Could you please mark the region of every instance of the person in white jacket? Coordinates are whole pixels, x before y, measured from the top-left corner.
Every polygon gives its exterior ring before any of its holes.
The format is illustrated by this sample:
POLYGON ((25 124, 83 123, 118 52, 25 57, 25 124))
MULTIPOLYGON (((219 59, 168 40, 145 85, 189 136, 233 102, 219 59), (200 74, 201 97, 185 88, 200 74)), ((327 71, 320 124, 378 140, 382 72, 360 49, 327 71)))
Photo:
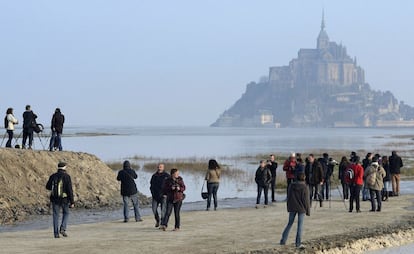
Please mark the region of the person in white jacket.
POLYGON ((14 125, 17 124, 18 124, 18 120, 14 117, 13 112, 13 108, 8 108, 6 112, 6 119, 7 125, 5 126, 7 131, 8 136, 8 140, 6 143, 6 147, 10 148, 12 147, 11 145, 14 133, 14 125))

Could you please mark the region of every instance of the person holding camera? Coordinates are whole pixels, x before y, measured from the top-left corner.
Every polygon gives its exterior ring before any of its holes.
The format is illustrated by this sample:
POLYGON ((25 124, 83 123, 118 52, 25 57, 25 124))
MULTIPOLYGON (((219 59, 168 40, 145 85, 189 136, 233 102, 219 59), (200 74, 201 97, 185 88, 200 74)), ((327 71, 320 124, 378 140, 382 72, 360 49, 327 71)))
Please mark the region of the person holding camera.
POLYGON ((271 185, 271 196, 272 202, 276 202, 275 195, 276 183, 276 179, 278 163, 275 161, 275 157, 272 153, 270 156, 270 159, 266 162, 268 162, 268 167, 270 170, 272 176, 271 185))
POLYGON ((217 192, 219 187, 221 172, 220 167, 217 162, 216 160, 212 159, 213 160, 209 160, 208 166, 208 170, 206 174, 205 179, 207 182, 208 197, 207 200, 207 206, 206 210, 208 211, 210 208, 211 203, 211 199, 213 196, 214 204, 214 210, 217 210, 218 203, 217 200, 217 192))
POLYGON ((268 193, 269 187, 271 183, 272 177, 271 173, 268 167, 267 166, 267 162, 261 159, 260 164, 260 165, 257 170, 255 176, 255 181, 257 185, 257 193, 256 208, 258 208, 260 203, 261 195, 262 192, 264 192, 264 206, 265 208, 268 204, 268 193))
POLYGON ((170 176, 165 182, 163 190, 163 195, 167 201, 167 206, 166 213, 161 224, 160 229, 165 231, 168 226, 169 219, 171 215, 173 207, 174 208, 175 224, 173 231, 177 231, 180 230, 180 212, 185 195, 184 192, 186 188, 183 179, 179 174, 179 169, 173 168, 170 172, 170 176))
POLYGON ((287 182, 287 190, 289 189, 289 185, 293 182, 295 178, 296 160, 296 154, 292 152, 288 159, 284 162, 283 169, 284 172, 285 170, 287 182))
POLYGON ((33 136, 34 128, 36 124, 36 120, 37 116, 31 109, 31 105, 26 105, 25 109, 27 110, 23 113, 23 133, 22 148, 25 149, 26 147, 26 143, 28 137, 29 139, 29 145, 28 149, 32 149, 33 136))
POLYGON ((13 146, 11 145, 14 134, 14 125, 18 124, 18 120, 14 117, 13 112, 13 108, 8 108, 6 112, 6 121, 4 121, 8 124, 5 126, 7 131, 8 137, 8 141, 6 142, 6 146, 7 148, 11 148, 13 146))

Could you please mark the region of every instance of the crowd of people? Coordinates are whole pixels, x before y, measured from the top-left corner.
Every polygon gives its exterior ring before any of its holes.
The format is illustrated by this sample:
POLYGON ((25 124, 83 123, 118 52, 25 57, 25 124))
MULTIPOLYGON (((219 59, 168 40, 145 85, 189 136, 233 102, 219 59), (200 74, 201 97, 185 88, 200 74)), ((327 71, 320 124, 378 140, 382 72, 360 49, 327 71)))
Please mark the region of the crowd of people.
MULTIPOLYGON (((305 214, 310 217, 310 208, 313 200, 317 200, 322 208, 324 200, 331 200, 331 182, 335 167, 338 166, 338 178, 342 186, 342 192, 338 186, 339 193, 344 202, 349 200, 349 212, 353 212, 354 202, 357 213, 361 212, 360 205, 360 192, 363 192, 363 200, 371 200, 371 212, 380 212, 382 208, 382 202, 387 200, 390 195, 397 197, 400 193, 400 172, 403 165, 402 160, 395 150, 390 157, 377 154, 368 153, 362 161, 356 153, 352 152, 349 159, 344 155, 339 163, 324 153, 321 158, 316 158, 314 154, 309 154, 303 161, 301 153, 292 153, 283 164, 283 170, 286 175, 287 190, 286 195, 287 209, 289 213, 288 223, 283 231, 280 245, 286 244, 289 232, 297 215, 298 223, 295 246, 302 249, 301 238, 305 214), (388 190, 392 181, 392 192, 388 190), (365 191, 370 195, 364 196, 365 191)), ((168 174, 163 163, 159 163, 156 171, 152 176, 150 182, 150 189, 152 197, 152 209, 155 221, 155 227, 166 232, 173 209, 175 220, 173 231, 180 231, 180 213, 185 194, 186 187, 178 169, 172 168, 168 174)), ((69 207, 73 206, 74 202, 70 176, 65 171, 66 163, 60 162, 58 166, 58 172, 52 175, 45 187, 52 192, 50 198, 53 209, 54 237, 67 236, 66 230, 69 207), (63 217, 59 228, 59 209, 63 210, 63 217)), ((124 222, 129 222, 129 202, 132 201, 136 222, 142 222, 139 206, 138 193, 135 181, 138 177, 136 171, 132 169, 129 161, 124 161, 123 169, 118 172, 117 180, 121 182, 121 195, 123 199, 124 222)), ((257 193, 256 208, 259 208, 262 194, 264 194, 264 208, 269 204, 268 193, 271 189, 271 201, 275 203, 276 177, 278 165, 273 154, 267 160, 261 160, 254 179, 257 185, 257 193)), ((208 163, 207 171, 205 177, 208 193, 206 211, 210 210, 213 198, 214 210, 218 207, 217 192, 220 184, 221 170, 217 161, 212 159, 208 163)))
MULTIPOLYGON (((32 149, 33 145, 34 133, 41 133, 44 128, 42 124, 38 124, 36 120, 38 117, 32 110, 30 105, 26 105, 25 110, 23 114, 23 119, 22 132, 16 139, 15 144, 16 142, 15 148, 32 149), (22 135, 22 144, 17 144, 19 136, 22 135), (28 145, 26 148, 26 143, 28 145)), ((62 151, 62 145, 61 136, 62 136, 65 119, 64 115, 61 112, 60 108, 56 108, 51 121, 51 134, 49 146, 49 151, 55 151, 57 150, 62 151)), ((6 133, 3 138, 4 141, 7 133, 7 141, 5 147, 12 148, 12 142, 14 138, 15 125, 19 124, 18 120, 14 114, 14 109, 9 107, 6 111, 6 115, 4 119, 4 128, 6 129, 6 133)))

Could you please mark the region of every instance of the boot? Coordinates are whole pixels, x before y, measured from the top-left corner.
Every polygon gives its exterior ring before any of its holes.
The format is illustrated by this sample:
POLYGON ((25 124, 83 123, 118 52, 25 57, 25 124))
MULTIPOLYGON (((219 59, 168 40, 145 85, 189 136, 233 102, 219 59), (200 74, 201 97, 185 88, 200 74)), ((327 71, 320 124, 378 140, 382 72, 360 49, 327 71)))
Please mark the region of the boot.
POLYGON ((320 204, 320 207, 323 207, 323 199, 321 199, 319 200, 320 204))

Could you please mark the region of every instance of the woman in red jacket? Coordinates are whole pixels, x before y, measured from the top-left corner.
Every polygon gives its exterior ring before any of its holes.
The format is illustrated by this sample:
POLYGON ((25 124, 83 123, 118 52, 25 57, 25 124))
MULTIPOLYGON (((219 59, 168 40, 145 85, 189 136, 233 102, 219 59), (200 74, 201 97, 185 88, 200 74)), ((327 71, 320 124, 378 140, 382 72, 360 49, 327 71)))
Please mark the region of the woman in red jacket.
POLYGON ((360 192, 363 185, 363 182, 364 170, 362 166, 360 161, 360 157, 357 156, 354 161, 354 164, 351 166, 354 173, 353 181, 350 185, 350 201, 349 212, 353 212, 353 203, 355 199, 356 207, 356 211, 357 213, 361 212, 360 209, 360 192))

